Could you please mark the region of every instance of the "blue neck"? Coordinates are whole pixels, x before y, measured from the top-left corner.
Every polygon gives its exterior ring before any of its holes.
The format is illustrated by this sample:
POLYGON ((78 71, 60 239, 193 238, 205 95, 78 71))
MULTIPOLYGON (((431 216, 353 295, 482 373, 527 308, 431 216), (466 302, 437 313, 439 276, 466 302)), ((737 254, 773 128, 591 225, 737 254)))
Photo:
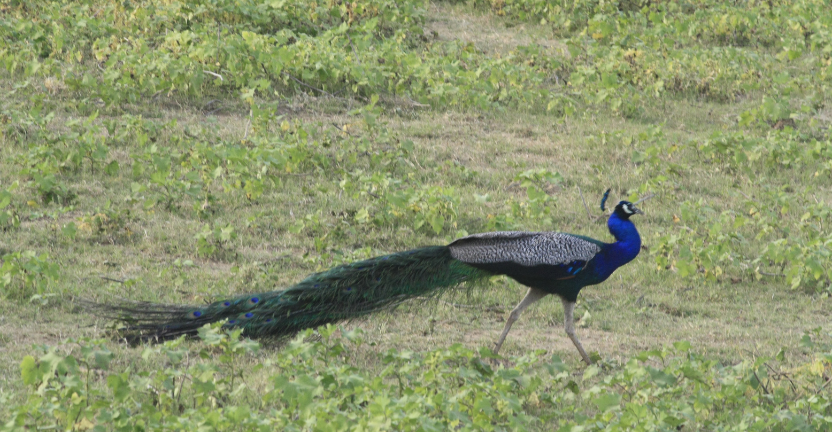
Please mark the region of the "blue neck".
POLYGON ((605 245, 601 253, 603 257, 598 263, 596 267, 596 271, 604 280, 618 268, 630 262, 639 254, 641 246, 641 238, 634 224, 628 219, 622 219, 614 212, 608 220, 607 224, 610 232, 615 238, 616 242, 605 245))

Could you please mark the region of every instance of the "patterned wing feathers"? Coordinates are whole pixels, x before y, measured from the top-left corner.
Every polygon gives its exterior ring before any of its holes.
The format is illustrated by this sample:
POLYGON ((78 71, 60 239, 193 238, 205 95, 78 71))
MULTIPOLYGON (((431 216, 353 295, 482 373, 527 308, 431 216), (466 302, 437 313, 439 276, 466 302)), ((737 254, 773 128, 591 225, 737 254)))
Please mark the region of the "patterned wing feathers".
POLYGON ((477 234, 457 240, 449 245, 452 257, 467 264, 484 264, 504 262, 510 262, 530 267, 540 265, 558 265, 578 261, 586 262, 592 259, 601 249, 599 245, 581 238, 569 234, 556 232, 490 232, 492 233, 477 234))

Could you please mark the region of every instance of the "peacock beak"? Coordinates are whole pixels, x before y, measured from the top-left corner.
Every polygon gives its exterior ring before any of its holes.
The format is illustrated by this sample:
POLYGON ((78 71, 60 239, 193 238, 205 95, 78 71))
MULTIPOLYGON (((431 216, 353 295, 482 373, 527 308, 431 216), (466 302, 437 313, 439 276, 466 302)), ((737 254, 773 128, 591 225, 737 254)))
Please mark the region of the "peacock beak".
POLYGON ((630 207, 634 212, 634 214, 643 214, 643 212, 639 209, 633 205, 630 206, 630 207))

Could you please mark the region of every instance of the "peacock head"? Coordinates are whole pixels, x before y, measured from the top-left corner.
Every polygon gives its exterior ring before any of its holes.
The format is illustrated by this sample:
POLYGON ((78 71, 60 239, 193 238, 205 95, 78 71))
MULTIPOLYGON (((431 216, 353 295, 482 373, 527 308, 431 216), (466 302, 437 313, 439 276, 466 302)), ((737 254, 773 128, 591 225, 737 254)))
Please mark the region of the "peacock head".
POLYGON ((640 214, 643 212, 634 205, 636 204, 626 201, 620 201, 616 206, 613 213, 619 218, 623 220, 627 220, 635 214, 640 214))

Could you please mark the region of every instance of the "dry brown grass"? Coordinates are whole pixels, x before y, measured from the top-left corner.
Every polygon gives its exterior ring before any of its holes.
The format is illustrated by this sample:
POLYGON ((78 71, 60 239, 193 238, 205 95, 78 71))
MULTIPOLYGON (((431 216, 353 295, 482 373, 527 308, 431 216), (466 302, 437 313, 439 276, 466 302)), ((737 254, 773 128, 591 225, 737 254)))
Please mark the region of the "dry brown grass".
POLYGON ((437 39, 446 41, 455 40, 472 43, 481 51, 492 54, 507 54, 519 46, 528 45, 534 43, 554 50, 561 55, 568 55, 563 44, 559 40, 552 37, 551 32, 547 27, 531 23, 518 23, 512 26, 506 26, 504 19, 484 11, 472 12, 468 7, 434 2, 430 6, 431 18, 427 26, 428 32, 434 34, 437 39))

